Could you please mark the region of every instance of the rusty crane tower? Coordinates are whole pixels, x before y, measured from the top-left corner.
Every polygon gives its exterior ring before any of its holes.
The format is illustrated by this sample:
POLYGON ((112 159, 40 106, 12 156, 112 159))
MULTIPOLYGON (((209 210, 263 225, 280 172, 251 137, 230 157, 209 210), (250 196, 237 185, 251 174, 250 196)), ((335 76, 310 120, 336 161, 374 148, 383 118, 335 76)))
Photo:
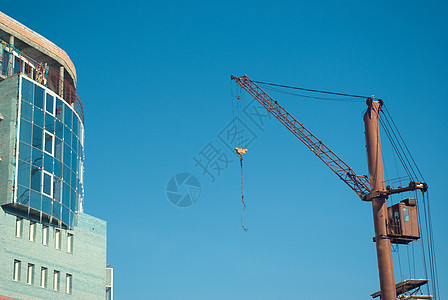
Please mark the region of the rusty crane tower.
MULTIPOLYGON (((410 191, 420 190, 424 193, 427 189, 427 185, 421 182, 411 181, 408 186, 395 189, 385 186, 379 126, 379 116, 383 103, 368 97, 366 101, 368 108, 364 115, 364 119, 369 177, 361 176, 356 174, 351 167, 347 164, 281 106, 246 75, 239 77, 232 76, 230 77, 244 89, 274 116, 318 157, 343 181, 363 200, 372 203, 375 234, 374 240, 376 244, 378 267, 380 286, 380 291, 370 296, 375 297, 379 296, 384 300, 397 300, 397 294, 401 294, 428 282, 428 280, 419 280, 411 279, 395 284, 395 280, 391 246, 391 242, 402 244, 406 244, 419 239, 418 224, 415 199, 407 199, 391 207, 387 208, 387 199, 389 195, 410 191)), ((432 296, 424 296, 420 295, 418 299, 432 299, 432 296)))

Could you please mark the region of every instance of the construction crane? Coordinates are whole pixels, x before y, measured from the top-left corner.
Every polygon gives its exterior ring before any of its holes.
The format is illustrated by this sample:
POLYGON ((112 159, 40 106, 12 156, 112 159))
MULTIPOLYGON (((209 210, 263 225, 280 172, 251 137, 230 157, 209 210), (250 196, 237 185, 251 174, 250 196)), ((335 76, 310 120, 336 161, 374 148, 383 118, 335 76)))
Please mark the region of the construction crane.
MULTIPOLYGON (((419 238, 417 225, 417 233, 409 234, 405 236, 400 232, 392 230, 392 226, 388 226, 390 211, 387 206, 387 199, 389 195, 410 191, 420 190, 424 193, 427 189, 427 184, 415 181, 411 181, 408 186, 395 189, 385 187, 381 147, 378 122, 379 118, 379 113, 383 104, 381 100, 376 101, 371 98, 365 99, 368 107, 364 117, 369 173, 369 177, 356 174, 351 167, 347 164, 281 106, 246 75, 239 77, 231 76, 232 79, 244 89, 275 117, 319 158, 364 201, 371 201, 373 210, 375 233, 374 240, 376 244, 380 285, 381 290, 378 295, 384 300, 397 300, 397 295, 392 258, 391 241, 407 244, 411 241, 419 238)), ((412 221, 417 222, 416 218, 412 221)))

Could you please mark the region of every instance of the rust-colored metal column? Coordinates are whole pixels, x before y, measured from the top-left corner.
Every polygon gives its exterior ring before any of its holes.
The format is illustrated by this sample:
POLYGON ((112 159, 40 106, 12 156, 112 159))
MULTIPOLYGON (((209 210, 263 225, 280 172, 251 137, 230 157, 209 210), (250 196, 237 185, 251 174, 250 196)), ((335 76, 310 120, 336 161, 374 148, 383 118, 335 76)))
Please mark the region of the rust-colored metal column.
POLYGON ((368 108, 364 116, 366 143, 368 162, 370 185, 371 189, 373 213, 375 232, 377 255, 381 295, 381 300, 397 300, 396 292, 392 255, 390 240, 387 237, 386 221, 388 216, 387 209, 387 196, 384 195, 385 187, 382 155, 378 121, 382 102, 369 99, 367 101, 368 108))

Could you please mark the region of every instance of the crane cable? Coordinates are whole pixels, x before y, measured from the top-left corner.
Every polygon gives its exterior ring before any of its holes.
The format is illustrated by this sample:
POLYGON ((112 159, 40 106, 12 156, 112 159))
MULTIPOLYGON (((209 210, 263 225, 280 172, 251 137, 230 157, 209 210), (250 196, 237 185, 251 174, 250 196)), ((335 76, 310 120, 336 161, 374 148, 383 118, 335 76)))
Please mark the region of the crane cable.
POLYGON ((247 232, 248 229, 244 226, 244 218, 246 211, 246 204, 244 200, 244 196, 243 177, 243 153, 244 155, 247 151, 247 149, 246 148, 242 148, 236 147, 235 150, 240 157, 241 175, 241 188, 242 198, 243 210, 241 216, 241 225, 245 232, 247 232))
POLYGON ((284 85, 277 84, 259 81, 253 81, 256 83, 264 85, 268 85, 278 87, 287 88, 292 89, 305 91, 312 92, 327 94, 333 95, 350 97, 357 98, 361 98, 365 99, 369 98, 368 96, 356 95, 352 94, 342 93, 327 91, 311 89, 306 88, 296 87, 284 85))
MULTIPOLYGON (((417 211, 419 219, 424 222, 419 222, 419 232, 426 232, 426 238, 422 237, 421 246, 424 272, 427 279, 430 274, 431 282, 427 287, 429 294, 431 289, 435 300, 438 299, 439 293, 439 288, 435 250, 433 233, 429 201, 429 192, 427 191, 422 193, 422 202, 420 207, 417 211), (423 207, 423 212, 419 211, 423 207)), ((380 122, 385 132, 407 175, 410 180, 425 180, 397 127, 386 107, 383 105, 385 111, 381 110, 384 118, 380 118, 380 122)), ((412 249, 414 268, 414 277, 415 275, 415 264, 414 249, 412 249)), ((418 194, 416 190, 415 192, 416 199, 418 194)))

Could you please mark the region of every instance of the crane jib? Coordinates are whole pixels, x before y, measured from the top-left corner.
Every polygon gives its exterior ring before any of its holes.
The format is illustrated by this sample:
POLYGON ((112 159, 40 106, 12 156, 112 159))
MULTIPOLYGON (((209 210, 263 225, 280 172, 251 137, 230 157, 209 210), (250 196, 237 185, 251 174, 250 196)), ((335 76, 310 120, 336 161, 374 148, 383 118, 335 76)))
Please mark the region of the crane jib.
POLYGON ((355 173, 351 167, 350 167, 305 127, 299 122, 279 104, 273 99, 246 75, 240 77, 236 77, 232 75, 230 79, 234 80, 251 95, 301 141, 317 156, 343 181, 363 200, 366 200, 366 195, 370 193, 370 184, 367 176, 360 176, 355 173))

